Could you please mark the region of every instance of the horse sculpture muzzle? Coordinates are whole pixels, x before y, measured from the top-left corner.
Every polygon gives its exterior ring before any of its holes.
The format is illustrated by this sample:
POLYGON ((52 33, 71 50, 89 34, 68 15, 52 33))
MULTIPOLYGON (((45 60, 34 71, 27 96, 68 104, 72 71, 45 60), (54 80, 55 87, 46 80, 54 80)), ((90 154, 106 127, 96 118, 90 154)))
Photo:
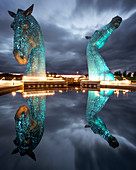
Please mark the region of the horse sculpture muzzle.
POLYGON ((113 18, 112 17, 111 24, 114 26, 112 27, 118 28, 120 25, 122 21, 122 18, 118 16, 117 16, 113 18))
POLYGON ((27 57, 20 51, 14 50, 13 52, 14 56, 18 62, 19 64, 23 65, 27 64, 29 60, 28 57, 27 57))

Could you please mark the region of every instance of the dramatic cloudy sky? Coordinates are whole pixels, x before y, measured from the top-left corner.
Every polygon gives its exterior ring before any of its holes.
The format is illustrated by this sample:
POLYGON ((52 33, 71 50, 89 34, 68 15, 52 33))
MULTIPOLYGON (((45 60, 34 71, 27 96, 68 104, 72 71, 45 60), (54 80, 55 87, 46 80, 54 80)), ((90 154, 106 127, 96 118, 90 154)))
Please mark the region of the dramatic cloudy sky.
POLYGON ((95 30, 99 29, 109 22, 113 17, 118 15, 122 17, 123 21, 121 25, 118 29, 114 31, 109 39, 105 45, 100 51, 101 54, 107 63, 107 64, 112 71, 120 70, 136 71, 136 39, 135 41, 136 33, 136 0, 56 0, 11 0, 0 0, 0 13, 1 11, 0 20, 0 71, 5 72, 24 72, 26 66, 20 66, 15 59, 12 52, 13 50, 13 32, 10 27, 10 25, 13 20, 9 15, 7 11, 10 10, 16 12, 18 8, 27 9, 34 2, 34 8, 33 15, 39 23, 43 32, 44 37, 45 41, 46 55, 47 63, 46 62, 47 71, 61 73, 69 73, 74 74, 77 70, 80 73, 87 74, 86 46, 88 41, 85 39, 85 35, 92 35, 95 30))

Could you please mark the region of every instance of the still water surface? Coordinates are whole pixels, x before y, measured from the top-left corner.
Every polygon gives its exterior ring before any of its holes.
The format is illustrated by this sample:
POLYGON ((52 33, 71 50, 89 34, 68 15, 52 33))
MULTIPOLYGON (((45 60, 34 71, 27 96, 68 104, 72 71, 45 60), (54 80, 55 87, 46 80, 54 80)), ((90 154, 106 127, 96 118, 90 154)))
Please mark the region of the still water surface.
POLYGON ((81 92, 78 93, 69 91, 61 93, 56 92, 54 96, 44 96, 23 98, 22 94, 18 93, 13 97, 10 93, 0 97, 0 164, 1 170, 44 170, 111 170, 136 170, 136 92, 130 92, 124 96, 121 92, 118 98, 112 91, 101 91, 100 93, 91 91, 83 93, 81 92))

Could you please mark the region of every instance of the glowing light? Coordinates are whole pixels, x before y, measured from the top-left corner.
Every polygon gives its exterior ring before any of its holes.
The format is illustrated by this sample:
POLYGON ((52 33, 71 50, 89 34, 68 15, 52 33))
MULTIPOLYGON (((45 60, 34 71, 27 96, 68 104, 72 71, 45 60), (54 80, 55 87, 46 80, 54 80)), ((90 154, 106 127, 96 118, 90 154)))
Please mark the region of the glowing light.
POLYGON ((123 91, 124 96, 126 93, 126 91, 123 91))
POLYGON ((32 11, 31 12, 29 16, 30 17, 27 17, 23 10, 18 10, 17 14, 13 17, 15 18, 13 23, 11 25, 12 30, 13 28, 14 34, 14 55, 19 64, 23 64, 21 65, 27 64, 26 74, 29 75, 45 75, 45 48, 44 39, 39 25, 35 18, 31 15, 32 11), (26 23, 27 21, 27 25, 26 23))
POLYGON ((16 96, 16 92, 12 92, 12 96, 16 96))
POLYGON ((64 91, 60 90, 58 91, 61 93, 64 91))
POLYGON ((24 84, 20 81, 17 81, 13 80, 15 81, 11 80, 12 81, 6 80, 0 80, 0 85, 5 87, 8 86, 19 85, 17 86, 22 85, 24 84))
POLYGON ((115 94, 116 94, 118 98, 119 96, 120 91, 119 90, 115 90, 114 93, 115 94))
POLYGON ((104 138, 111 146, 116 147, 118 146, 118 143, 116 139, 114 138, 108 130, 105 124, 101 118, 97 116, 97 115, 105 105, 109 98, 109 94, 107 97, 106 92, 103 91, 103 93, 99 92, 101 93, 97 92, 97 93, 93 91, 89 91, 88 94, 87 106, 86 113, 86 118, 88 123, 89 124, 84 127, 90 127, 95 134, 98 134, 104 138), (114 140, 113 145, 111 142, 112 137, 114 140), (115 141, 115 139, 116 140, 116 144, 115 141))
POLYGON ((84 77, 84 75, 61 75, 62 77, 67 78, 77 78, 84 77))
POLYGON ((98 91, 95 91, 95 96, 98 96, 99 98, 100 95, 98 91))
POLYGON ((130 90, 123 90, 123 95, 126 95, 129 91, 130 90))
POLYGON ((75 90, 78 90, 80 88, 76 87, 75 86, 75 90))
POLYGON ((3 76, 1 80, 5 80, 5 76, 4 78, 3 76))
POLYGON ((23 79, 21 80, 26 81, 43 81, 47 80, 47 77, 43 76, 42 77, 28 76, 23 76, 23 79))
POLYGON ((104 60, 98 52, 98 48, 99 50, 106 42, 108 38, 115 29, 119 26, 122 20, 120 17, 114 17, 111 22, 101 29, 96 31, 95 32, 91 37, 87 37, 88 40, 89 38, 89 42, 87 46, 87 54, 88 68, 89 80, 95 81, 94 80, 100 81, 107 80, 115 81, 114 80, 114 75, 111 73, 104 60), (117 25, 118 22, 118 26, 117 25))
POLYGON ((78 81, 79 78, 74 78, 75 81, 78 81))
POLYGON ((130 85, 131 83, 131 81, 129 80, 124 80, 120 81, 102 81, 101 80, 100 85, 130 85))
POLYGON ((45 92, 24 92, 23 95, 24 98, 28 97, 41 96, 50 96, 55 94, 55 92, 53 91, 51 92, 47 91, 45 92))

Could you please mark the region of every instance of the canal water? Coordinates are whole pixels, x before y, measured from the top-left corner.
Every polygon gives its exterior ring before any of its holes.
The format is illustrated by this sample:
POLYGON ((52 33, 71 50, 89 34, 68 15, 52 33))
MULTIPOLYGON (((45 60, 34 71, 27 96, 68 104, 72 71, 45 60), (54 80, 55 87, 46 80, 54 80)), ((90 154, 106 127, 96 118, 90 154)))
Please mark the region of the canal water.
POLYGON ((12 93, 0 96, 0 169, 3 170, 77 170, 136 170, 136 96, 136 92, 129 92, 124 95, 121 91, 118 97, 115 91, 104 90, 100 92, 86 91, 85 93, 81 92, 71 91, 61 93, 56 91, 54 96, 31 96, 23 97, 22 93, 12 93))

